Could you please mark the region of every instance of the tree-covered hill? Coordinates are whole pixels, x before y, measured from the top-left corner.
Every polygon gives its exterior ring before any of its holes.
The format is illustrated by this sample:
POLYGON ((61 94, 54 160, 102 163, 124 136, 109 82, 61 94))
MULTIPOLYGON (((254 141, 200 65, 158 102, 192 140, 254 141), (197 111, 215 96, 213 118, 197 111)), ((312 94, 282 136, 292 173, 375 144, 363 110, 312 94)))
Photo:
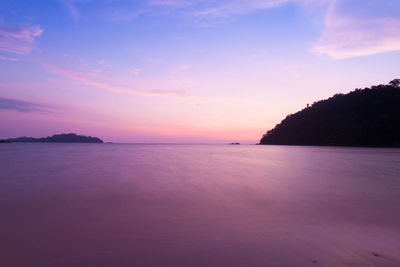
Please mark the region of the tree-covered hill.
POLYGON ((400 147, 400 78, 392 81, 387 85, 372 86, 371 88, 357 89, 347 94, 337 94, 328 99, 319 101, 308 107, 294 114, 289 115, 273 129, 268 131, 260 140, 260 144, 287 145, 320 145, 343 146, 362 146, 385 147, 400 147))
POLYGON ((78 135, 73 133, 69 133, 71 134, 57 134, 50 137, 39 138, 27 137, 22 137, 3 140, 0 141, 10 143, 18 142, 22 142, 27 143, 25 142, 46 143, 103 143, 103 141, 99 138, 95 137, 78 135))

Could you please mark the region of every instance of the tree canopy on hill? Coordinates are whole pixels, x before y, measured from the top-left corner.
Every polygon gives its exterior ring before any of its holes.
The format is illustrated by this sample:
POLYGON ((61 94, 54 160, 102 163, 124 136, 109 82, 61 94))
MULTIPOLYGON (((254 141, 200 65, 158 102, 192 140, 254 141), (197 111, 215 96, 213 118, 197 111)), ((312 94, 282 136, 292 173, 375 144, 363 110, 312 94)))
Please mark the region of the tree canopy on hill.
POLYGON ((289 115, 280 123, 263 135, 259 144, 286 145, 360 146, 385 147, 400 147, 400 79, 395 79, 387 85, 372 86, 371 88, 358 89, 346 94, 337 94, 328 99, 319 101, 296 113, 289 115))
POLYGON ((10 139, 2 140, 2 142, 6 142, 10 143, 17 142, 26 142, 47 143, 103 143, 103 141, 99 138, 95 137, 78 135, 73 133, 69 133, 71 134, 57 134, 50 137, 39 138, 27 137, 22 137, 10 139))

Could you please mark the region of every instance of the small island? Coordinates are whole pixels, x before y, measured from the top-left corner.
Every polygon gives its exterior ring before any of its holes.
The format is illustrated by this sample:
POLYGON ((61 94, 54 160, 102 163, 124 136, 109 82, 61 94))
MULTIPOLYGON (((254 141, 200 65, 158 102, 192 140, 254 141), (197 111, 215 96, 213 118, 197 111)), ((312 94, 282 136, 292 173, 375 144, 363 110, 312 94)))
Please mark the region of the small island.
POLYGON ((294 114, 289 115, 272 129, 268 131, 263 136, 260 141, 260 145, 305 145, 328 146, 349 146, 372 147, 400 147, 400 79, 396 79, 385 85, 372 86, 371 88, 358 89, 346 94, 337 94, 328 99, 315 102, 313 104, 294 114))
POLYGON ((103 142, 100 138, 89 136, 78 135, 73 133, 68 133, 70 134, 58 134, 48 137, 39 138, 27 137, 12 138, 10 139, 0 140, 0 143, 9 143, 22 142, 27 143, 25 142, 46 143, 103 143, 103 142))

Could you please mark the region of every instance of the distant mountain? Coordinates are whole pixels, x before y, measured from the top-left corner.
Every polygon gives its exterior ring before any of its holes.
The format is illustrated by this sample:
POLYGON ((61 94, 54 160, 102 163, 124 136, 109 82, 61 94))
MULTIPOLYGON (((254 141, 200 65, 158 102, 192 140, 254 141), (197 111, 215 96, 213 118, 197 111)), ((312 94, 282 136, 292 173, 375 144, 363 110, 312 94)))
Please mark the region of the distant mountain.
POLYGON ((99 138, 95 137, 78 135, 73 133, 69 133, 71 134, 60 134, 54 135, 50 137, 41 138, 25 137, 15 138, 11 139, 1 140, 3 142, 29 142, 50 143, 103 143, 103 141, 99 138))
POLYGON ((392 81, 387 85, 372 86, 371 88, 357 89, 347 94, 337 94, 328 99, 319 101, 296 113, 289 115, 273 129, 268 131, 260 140, 260 144, 285 145, 311 145, 334 146, 360 146, 383 147, 400 147, 400 78, 392 81))

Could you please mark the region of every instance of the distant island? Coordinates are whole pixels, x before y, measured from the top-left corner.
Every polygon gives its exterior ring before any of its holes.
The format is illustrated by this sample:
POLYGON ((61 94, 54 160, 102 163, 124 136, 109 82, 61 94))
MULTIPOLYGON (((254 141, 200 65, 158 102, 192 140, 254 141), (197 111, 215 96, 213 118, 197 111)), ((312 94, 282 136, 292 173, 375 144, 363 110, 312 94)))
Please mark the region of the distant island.
POLYGON ((50 137, 39 138, 27 137, 23 137, 8 139, 0 140, 0 143, 4 143, 25 142, 46 143, 103 143, 103 141, 99 138, 95 137, 78 135, 73 133, 68 133, 70 134, 57 134, 50 137))
POLYGON ((337 94, 328 99, 319 101, 294 114, 289 115, 261 138, 260 144, 265 145, 308 145, 331 146, 355 146, 378 147, 400 147, 400 79, 396 79, 385 85, 372 86, 372 88, 358 89, 346 94, 337 94))

